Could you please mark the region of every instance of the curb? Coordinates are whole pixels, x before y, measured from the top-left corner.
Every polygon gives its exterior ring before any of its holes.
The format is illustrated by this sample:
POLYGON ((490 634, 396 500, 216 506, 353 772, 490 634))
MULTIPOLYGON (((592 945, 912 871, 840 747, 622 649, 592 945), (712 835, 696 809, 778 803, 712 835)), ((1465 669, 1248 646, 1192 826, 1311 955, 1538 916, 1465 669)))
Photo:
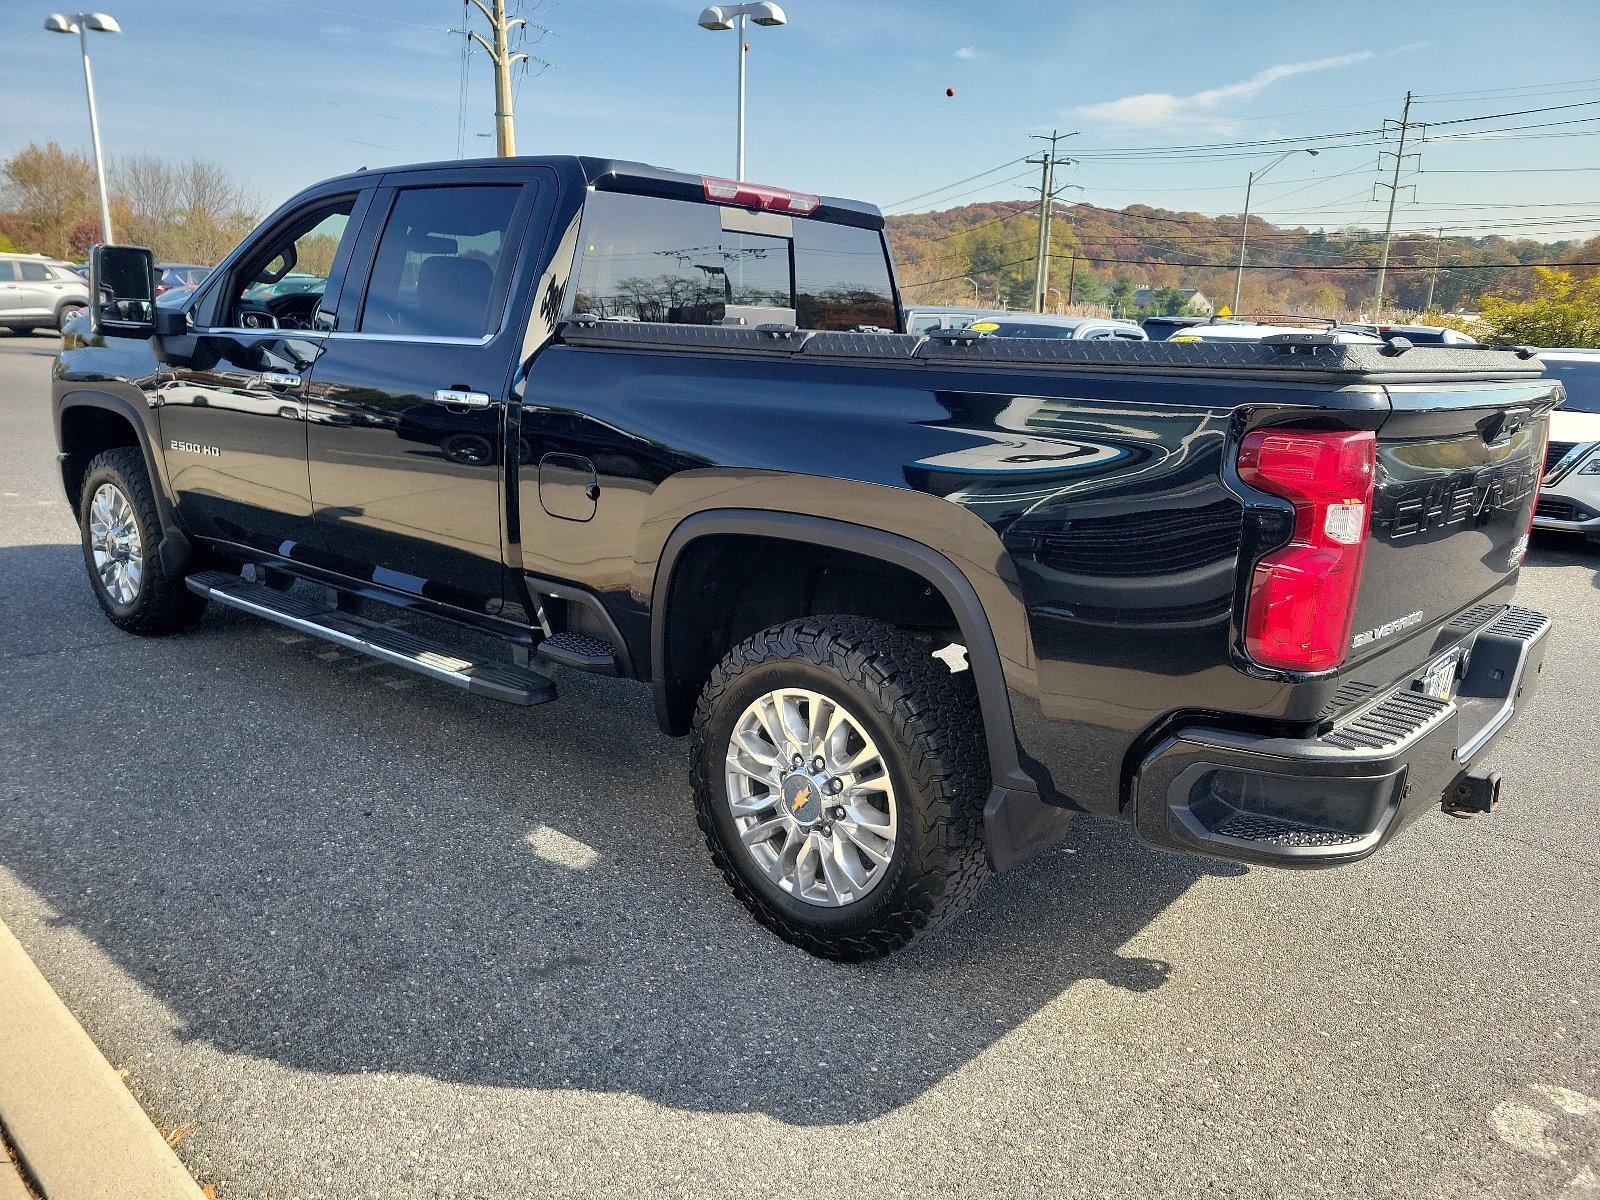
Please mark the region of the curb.
POLYGON ((201 1191, 100 1051, 64 1005, 6 925, 0 921, 0 1123, 48 1200, 204 1200, 201 1191))

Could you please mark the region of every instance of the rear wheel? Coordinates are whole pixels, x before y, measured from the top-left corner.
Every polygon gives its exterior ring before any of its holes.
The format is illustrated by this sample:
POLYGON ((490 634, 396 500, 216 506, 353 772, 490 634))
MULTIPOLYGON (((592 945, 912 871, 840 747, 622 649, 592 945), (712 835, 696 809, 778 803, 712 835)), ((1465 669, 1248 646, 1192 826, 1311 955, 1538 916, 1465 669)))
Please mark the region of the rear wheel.
POLYGON ((794 621, 756 634, 727 655, 714 670, 696 708, 693 772, 698 818, 714 859, 734 891, 757 919, 784 939, 825 958, 856 962, 893 953, 935 930, 965 909, 987 876, 980 817, 987 782, 987 761, 970 674, 953 675, 921 646, 880 622, 849 616, 823 616, 794 621))
POLYGON ((131 634, 156 635, 171 633, 193 626, 203 612, 206 601, 188 590, 182 577, 167 574, 156 551, 161 538, 159 514, 141 452, 135 447, 117 447, 98 454, 88 465, 80 498, 79 519, 85 562, 97 600, 112 623, 131 634))

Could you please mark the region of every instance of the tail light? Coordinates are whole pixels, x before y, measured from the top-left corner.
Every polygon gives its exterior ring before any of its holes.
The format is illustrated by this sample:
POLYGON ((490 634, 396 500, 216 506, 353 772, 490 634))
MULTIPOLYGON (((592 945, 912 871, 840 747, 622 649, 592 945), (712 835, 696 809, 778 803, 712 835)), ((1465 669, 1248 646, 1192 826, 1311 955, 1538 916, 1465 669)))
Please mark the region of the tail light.
POLYGON ((702 177, 705 199, 710 202, 801 215, 809 214, 820 206, 820 198, 815 195, 796 192, 785 189, 715 177, 702 177))
POLYGON ((1239 476, 1250 485, 1293 502, 1296 522, 1290 543, 1262 558, 1254 568, 1246 612, 1244 636, 1247 653, 1259 665, 1293 671, 1323 671, 1339 666, 1346 656, 1370 521, 1374 483, 1376 440, 1372 431, 1348 432, 1268 429, 1246 435, 1238 459, 1239 476))

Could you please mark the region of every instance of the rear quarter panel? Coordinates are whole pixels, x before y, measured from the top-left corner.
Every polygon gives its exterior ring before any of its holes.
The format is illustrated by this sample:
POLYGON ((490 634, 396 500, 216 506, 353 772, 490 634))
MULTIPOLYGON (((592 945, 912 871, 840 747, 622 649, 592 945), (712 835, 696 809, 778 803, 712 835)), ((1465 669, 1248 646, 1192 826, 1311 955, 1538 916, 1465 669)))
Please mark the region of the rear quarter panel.
POLYGON ((634 662, 648 661, 648 602, 659 550, 681 519, 708 508, 757 508, 821 516, 900 534, 938 550, 962 569, 984 602, 1004 663, 1025 766, 1051 798, 1102 812, 1117 808, 1125 757, 1139 736, 1179 712, 1219 712, 1270 720, 1298 719, 1324 705, 1335 684, 1298 685, 1240 672, 1231 662, 1234 600, 1244 509, 1252 500, 1227 479, 1228 444, 1249 421, 1340 408, 1349 421, 1374 427, 1388 412, 1381 389, 1104 373, 1024 371, 917 363, 867 364, 742 355, 556 346, 538 354, 525 387, 520 425, 525 459, 518 476, 522 564, 527 571, 580 584, 598 594, 629 641, 634 662), (601 492, 597 517, 584 523, 549 519, 537 499, 537 460, 554 451, 593 459, 601 492))

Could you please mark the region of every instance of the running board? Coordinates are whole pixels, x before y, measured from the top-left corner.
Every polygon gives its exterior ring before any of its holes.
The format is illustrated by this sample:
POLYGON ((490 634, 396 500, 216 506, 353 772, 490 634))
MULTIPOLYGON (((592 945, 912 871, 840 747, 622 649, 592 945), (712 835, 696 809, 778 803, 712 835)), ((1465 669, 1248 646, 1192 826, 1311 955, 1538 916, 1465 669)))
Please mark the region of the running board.
POLYGON ((550 702, 558 698, 555 683, 547 676, 532 669, 470 659, 455 647, 366 619, 293 593, 280 592, 223 571, 205 571, 186 578, 189 589, 210 600, 282 624, 304 634, 323 639, 491 699, 524 706, 550 702))

